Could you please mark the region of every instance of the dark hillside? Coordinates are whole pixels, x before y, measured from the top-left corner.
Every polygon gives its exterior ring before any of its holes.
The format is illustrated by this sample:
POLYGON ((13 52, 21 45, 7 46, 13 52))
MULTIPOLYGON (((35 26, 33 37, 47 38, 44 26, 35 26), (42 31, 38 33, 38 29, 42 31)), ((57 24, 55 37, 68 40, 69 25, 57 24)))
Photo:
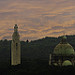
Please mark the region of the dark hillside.
MULTIPOLYGON (((56 38, 52 37, 47 37, 45 38, 41 38, 43 39, 36 40, 29 42, 25 41, 27 42, 23 41, 21 41, 21 48, 22 54, 21 52, 22 56, 22 59, 33 59, 31 60, 36 59, 44 59, 48 60, 49 59, 49 55, 52 51, 53 53, 53 50, 55 47, 60 41, 61 37, 56 38)), ((1 61, 0 62, 6 61, 10 60, 10 56, 11 52, 10 53, 11 49, 11 40, 0 40, 0 57, 1 61)), ((71 36, 67 36, 67 40, 73 47, 75 50, 75 35, 69 35, 71 36)))

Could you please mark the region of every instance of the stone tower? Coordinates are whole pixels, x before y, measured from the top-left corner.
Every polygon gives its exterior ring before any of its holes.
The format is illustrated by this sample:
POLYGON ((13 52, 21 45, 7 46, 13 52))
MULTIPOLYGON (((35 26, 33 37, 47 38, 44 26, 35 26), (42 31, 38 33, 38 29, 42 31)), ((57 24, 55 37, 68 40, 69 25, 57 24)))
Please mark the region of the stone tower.
POLYGON ((12 36, 11 51, 11 65, 16 65, 21 64, 21 55, 20 52, 21 54, 20 49, 20 37, 18 31, 18 27, 16 23, 14 27, 14 32, 12 36))

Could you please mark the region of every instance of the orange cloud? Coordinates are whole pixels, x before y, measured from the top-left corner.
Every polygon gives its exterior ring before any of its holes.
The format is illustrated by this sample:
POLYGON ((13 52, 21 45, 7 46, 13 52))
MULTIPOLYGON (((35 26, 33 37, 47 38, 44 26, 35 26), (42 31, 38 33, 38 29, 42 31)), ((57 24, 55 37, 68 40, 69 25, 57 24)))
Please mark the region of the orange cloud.
POLYGON ((50 36, 57 37, 64 34, 64 33, 68 35, 75 34, 74 31, 75 33, 75 9, 74 11, 75 7, 75 1, 73 0, 10 0, 4 1, 0 0, 0 36, 1 34, 0 39, 11 39, 13 33, 13 29, 14 25, 15 24, 17 23, 19 27, 19 31, 21 38, 21 40, 25 40, 28 39, 32 40, 42 38, 46 36, 50 36))

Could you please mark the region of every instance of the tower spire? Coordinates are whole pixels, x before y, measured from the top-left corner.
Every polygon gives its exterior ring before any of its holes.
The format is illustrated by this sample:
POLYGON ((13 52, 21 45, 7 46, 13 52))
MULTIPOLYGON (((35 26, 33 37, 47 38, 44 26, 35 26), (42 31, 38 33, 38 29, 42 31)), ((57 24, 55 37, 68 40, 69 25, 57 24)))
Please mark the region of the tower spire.
POLYGON ((18 27, 16 23, 14 27, 14 32, 18 32, 18 27))

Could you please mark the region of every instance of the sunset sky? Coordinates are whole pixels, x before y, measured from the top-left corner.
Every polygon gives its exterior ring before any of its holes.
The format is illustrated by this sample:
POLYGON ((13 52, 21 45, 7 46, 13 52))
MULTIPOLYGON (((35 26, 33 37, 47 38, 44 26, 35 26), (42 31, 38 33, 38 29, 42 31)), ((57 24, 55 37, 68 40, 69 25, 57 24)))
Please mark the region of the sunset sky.
POLYGON ((74 35, 75 33, 75 0, 0 0, 0 39, 6 39, 10 40, 12 37, 14 24, 18 24, 20 37, 21 40, 25 40, 29 39, 30 40, 34 40, 46 37, 46 36, 51 37, 56 37, 60 36, 64 34, 69 35, 74 35))

